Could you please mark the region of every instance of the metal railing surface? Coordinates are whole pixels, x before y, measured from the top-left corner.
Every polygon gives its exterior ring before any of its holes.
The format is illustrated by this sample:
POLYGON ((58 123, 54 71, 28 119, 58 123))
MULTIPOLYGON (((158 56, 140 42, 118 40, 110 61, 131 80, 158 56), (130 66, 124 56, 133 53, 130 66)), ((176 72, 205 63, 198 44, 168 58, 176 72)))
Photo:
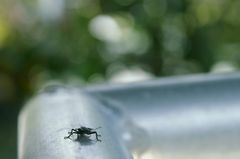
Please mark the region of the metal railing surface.
POLYGON ((83 88, 74 88, 66 86, 48 87, 38 94, 26 104, 19 117, 18 148, 18 159, 39 158, 95 159, 127 159, 131 158, 138 159, 234 159, 240 159, 240 74, 224 74, 222 75, 200 75, 181 77, 164 78, 159 80, 132 84, 96 86, 83 88), (85 126, 93 128, 101 126, 101 128, 97 130, 101 137, 102 142, 96 142, 94 135, 87 137, 82 137, 70 140, 64 138, 72 128, 76 128, 81 126, 85 126))

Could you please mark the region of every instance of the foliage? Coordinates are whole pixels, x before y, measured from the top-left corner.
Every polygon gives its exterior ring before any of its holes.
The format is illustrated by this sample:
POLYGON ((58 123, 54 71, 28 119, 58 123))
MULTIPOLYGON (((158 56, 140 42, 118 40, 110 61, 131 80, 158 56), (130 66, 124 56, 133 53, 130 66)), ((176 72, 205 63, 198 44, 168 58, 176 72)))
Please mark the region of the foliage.
POLYGON ((240 2, 236 0, 226 1, 228 0, 205 0, 201 1, 195 0, 101 0, 68 0, 70 1, 59 0, 52 2, 45 0, 25 0, 23 1, 2 1, 0 17, 0 88, 6 92, 1 98, 2 100, 9 99, 21 99, 31 94, 37 85, 53 79, 60 79, 68 82, 74 79, 81 81, 97 82, 103 80, 108 80, 116 71, 129 68, 136 67, 155 76, 162 76, 180 74, 186 74, 211 71, 218 62, 223 62, 228 65, 233 69, 238 68, 239 58, 238 51, 240 46, 239 43, 240 22, 238 17, 240 2))

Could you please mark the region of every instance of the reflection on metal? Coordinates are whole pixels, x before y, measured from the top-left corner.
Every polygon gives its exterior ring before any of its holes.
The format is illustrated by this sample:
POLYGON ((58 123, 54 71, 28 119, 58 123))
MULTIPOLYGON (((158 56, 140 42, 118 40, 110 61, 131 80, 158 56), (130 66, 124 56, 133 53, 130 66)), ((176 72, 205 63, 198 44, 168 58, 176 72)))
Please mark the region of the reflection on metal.
POLYGON ((159 156, 157 157, 158 156, 153 157, 151 151, 148 151, 140 155, 136 154, 133 154, 134 158, 135 159, 156 159, 161 158, 159 156))
POLYGON ((223 159, 229 158, 234 159, 240 158, 240 83, 240 74, 233 74, 231 75, 205 75, 186 77, 168 78, 157 81, 128 85, 116 86, 104 86, 81 89, 64 87, 50 93, 44 92, 34 98, 22 112, 20 116, 19 133, 19 158, 56 158, 76 158, 80 157, 93 158, 112 158, 127 159, 131 156, 135 159, 223 159), (93 127, 103 126, 101 132, 103 143, 98 143, 86 146, 69 141, 64 141, 62 137, 68 132, 62 128, 69 127, 73 127, 80 124, 93 127), (77 145, 80 145, 80 151, 77 145))

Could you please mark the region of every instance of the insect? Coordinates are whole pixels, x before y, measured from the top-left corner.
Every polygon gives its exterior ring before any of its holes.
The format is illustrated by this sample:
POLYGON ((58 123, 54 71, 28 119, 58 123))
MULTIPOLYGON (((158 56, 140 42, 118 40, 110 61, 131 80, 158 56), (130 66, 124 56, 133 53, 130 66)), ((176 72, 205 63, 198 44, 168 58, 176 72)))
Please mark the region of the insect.
POLYGON ((68 132, 69 135, 64 137, 64 139, 66 139, 70 138, 73 134, 77 134, 78 139, 80 136, 95 134, 96 138, 96 140, 101 142, 101 140, 97 137, 101 137, 102 136, 98 134, 95 130, 101 128, 101 127, 96 128, 94 129, 82 126, 79 128, 73 129, 72 128, 70 132, 68 132))

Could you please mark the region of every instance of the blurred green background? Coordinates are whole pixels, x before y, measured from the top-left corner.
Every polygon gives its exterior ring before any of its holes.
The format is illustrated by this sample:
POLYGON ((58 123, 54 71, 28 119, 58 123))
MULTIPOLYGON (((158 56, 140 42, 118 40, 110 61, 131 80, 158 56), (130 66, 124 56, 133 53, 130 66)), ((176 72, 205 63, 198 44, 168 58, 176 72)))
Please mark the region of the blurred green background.
POLYGON ((0 119, 1 126, 0 137, 0 158, 16 158, 17 115, 24 102, 41 86, 48 82, 61 82, 75 85, 83 85, 97 83, 125 82, 152 79, 157 77, 184 74, 203 73, 230 72, 238 70, 240 65, 240 17, 240 1, 236 0, 20 0, 0 0, 0 119))

